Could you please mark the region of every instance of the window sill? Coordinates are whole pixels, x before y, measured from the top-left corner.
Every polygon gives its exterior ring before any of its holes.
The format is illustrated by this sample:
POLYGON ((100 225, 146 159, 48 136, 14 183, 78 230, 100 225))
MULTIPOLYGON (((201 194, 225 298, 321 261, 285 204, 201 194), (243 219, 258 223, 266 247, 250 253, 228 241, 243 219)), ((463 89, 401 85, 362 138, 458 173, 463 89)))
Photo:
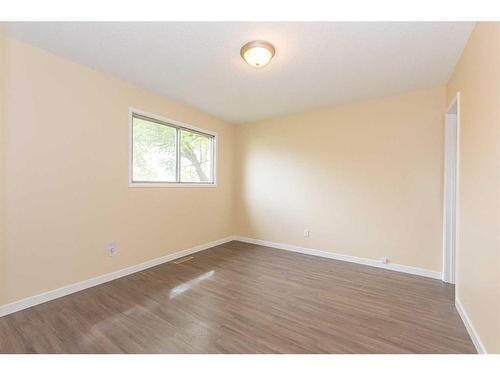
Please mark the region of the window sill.
POLYGON ((143 182, 145 183, 137 182, 129 182, 128 188, 193 188, 191 187, 200 188, 212 188, 217 187, 217 183, 209 183, 205 184, 201 183, 152 183, 143 182))

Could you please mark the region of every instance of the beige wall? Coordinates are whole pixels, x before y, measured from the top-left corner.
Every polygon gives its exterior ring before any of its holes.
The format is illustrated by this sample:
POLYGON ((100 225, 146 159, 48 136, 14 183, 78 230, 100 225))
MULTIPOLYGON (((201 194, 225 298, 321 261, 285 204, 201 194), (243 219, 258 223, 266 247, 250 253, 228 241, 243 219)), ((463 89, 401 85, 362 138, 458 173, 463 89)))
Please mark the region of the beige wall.
POLYGON ((5 242, 4 244, 5 236, 5 191, 4 187, 5 169, 5 159, 4 155, 5 147, 5 133, 4 135, 5 126, 3 104, 4 82, 5 78, 4 73, 4 61, 5 53, 4 55, 5 47, 4 49, 5 39, 0 32, 0 304, 1 306, 1 301, 5 300, 6 290, 1 287, 2 285, 6 285, 6 272, 5 249, 5 242))
POLYGON ((456 93, 460 91, 461 99, 460 150, 458 211, 457 280, 457 296, 463 305, 487 351, 493 353, 500 353, 500 143, 500 52, 498 45, 500 38, 500 23, 479 23, 474 30, 450 81, 447 89, 448 101, 452 100, 456 93))
POLYGON ((391 262, 438 271, 442 270, 443 123, 445 104, 445 87, 429 90, 269 120, 237 127, 238 171, 238 197, 236 211, 238 215, 238 234, 247 237, 301 246, 355 256, 376 259, 386 256, 391 262), (303 229, 312 231, 309 239, 303 239, 303 229))
POLYGON ((232 217, 234 138, 234 127, 179 103, 151 93, 114 78, 24 44, 7 39, 4 47, 5 65, 1 71, 5 102, 4 114, 6 135, 2 139, 6 169, 1 176, 5 178, 7 199, 1 209, 7 216, 6 246, 2 251, 5 281, 1 283, 0 305, 109 272, 233 234, 232 217), (128 110, 130 106, 217 132, 219 136, 218 161, 218 188, 128 188, 128 110), (105 251, 109 240, 117 240, 118 254, 110 258, 105 251))

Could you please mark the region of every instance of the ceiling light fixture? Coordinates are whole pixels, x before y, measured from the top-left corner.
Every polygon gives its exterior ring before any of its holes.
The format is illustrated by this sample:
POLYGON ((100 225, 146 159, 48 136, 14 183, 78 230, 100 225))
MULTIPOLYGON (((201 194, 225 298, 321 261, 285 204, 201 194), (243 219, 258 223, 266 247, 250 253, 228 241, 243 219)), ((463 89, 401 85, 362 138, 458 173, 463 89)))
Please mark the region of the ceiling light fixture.
POLYGON ((243 59, 251 66, 257 68, 262 68, 268 64, 271 60, 275 54, 275 49, 273 45, 265 41, 260 40, 258 41, 253 41, 246 44, 241 48, 240 53, 243 59))

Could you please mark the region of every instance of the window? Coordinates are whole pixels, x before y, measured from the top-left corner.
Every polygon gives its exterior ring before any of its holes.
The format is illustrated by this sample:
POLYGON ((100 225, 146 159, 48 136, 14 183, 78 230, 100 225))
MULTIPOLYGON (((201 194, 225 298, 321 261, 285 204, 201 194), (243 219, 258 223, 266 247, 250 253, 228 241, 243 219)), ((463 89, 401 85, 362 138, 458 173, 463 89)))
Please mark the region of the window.
POLYGON ((131 138, 130 173, 130 186, 215 186, 215 160, 216 134, 198 129, 188 125, 131 110, 130 114, 131 138))

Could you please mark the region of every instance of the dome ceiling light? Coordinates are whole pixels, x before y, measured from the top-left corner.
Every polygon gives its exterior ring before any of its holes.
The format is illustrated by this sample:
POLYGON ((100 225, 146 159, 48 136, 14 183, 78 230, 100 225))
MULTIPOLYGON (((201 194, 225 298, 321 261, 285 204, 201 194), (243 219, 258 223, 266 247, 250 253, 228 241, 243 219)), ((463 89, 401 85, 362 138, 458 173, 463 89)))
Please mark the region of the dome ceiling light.
POLYGON ((269 63, 275 54, 275 49, 273 45, 265 41, 259 40, 247 43, 241 48, 240 53, 243 59, 251 66, 255 68, 262 68, 269 64, 269 63))

